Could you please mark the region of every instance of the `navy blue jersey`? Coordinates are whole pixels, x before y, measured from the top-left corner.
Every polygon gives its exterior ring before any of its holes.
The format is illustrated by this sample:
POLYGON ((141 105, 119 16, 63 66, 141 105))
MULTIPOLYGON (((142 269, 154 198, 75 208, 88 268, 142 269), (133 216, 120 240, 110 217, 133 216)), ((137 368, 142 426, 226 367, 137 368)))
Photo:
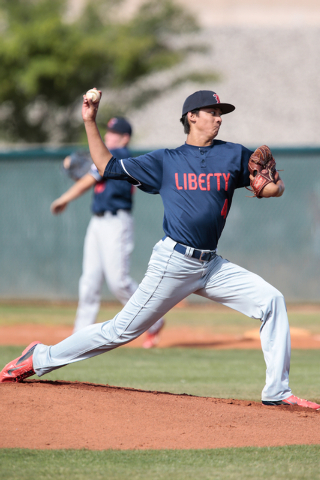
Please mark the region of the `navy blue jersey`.
POLYGON ((164 214, 163 227, 165 234, 177 242, 199 249, 210 250, 215 250, 222 232, 231 206, 234 189, 250 185, 248 166, 249 158, 253 152, 241 145, 215 140, 212 145, 205 147, 198 147, 186 144, 174 149, 162 149, 138 157, 119 160, 113 159, 107 165, 104 176, 113 178, 126 179, 136 185, 140 184, 153 193, 157 191, 161 195, 164 207, 164 214))
MULTIPOLYGON (((91 210, 95 214, 100 214, 106 211, 115 212, 120 209, 131 210, 132 208, 132 196, 134 187, 126 181, 117 181, 111 178, 107 179, 100 176, 98 170, 93 164, 89 172, 97 181, 96 186, 95 184, 91 210)), ((121 148, 117 149, 111 150, 113 156, 118 159, 126 158, 130 156, 130 151, 126 148, 121 148)))

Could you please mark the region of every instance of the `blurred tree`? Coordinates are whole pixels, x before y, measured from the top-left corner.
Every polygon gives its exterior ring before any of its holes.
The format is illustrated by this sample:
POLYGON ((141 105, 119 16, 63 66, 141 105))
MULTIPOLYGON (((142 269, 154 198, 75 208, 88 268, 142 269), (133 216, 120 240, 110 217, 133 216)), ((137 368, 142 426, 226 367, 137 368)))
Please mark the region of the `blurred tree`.
POLYGON ((78 18, 70 21, 66 15, 68 0, 0 0, 0 136, 7 141, 43 142, 54 139, 63 142, 73 142, 78 140, 80 127, 75 112, 85 91, 94 86, 98 88, 123 88, 153 71, 173 66, 184 58, 187 50, 173 46, 168 40, 172 34, 191 31, 196 28, 195 20, 170 0, 148 0, 130 20, 121 22, 114 12, 122 1, 108 0, 91 0, 78 18))

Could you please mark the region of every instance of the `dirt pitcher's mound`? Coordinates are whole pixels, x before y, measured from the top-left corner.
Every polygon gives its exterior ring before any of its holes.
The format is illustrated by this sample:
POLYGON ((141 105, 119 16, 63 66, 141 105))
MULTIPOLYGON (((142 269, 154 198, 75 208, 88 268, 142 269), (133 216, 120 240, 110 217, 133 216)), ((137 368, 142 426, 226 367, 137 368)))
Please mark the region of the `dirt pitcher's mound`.
POLYGON ((266 407, 256 402, 198 397, 146 391, 75 382, 58 382, 30 380, 23 383, 4 383, 0 385, 0 419, 1 425, 0 448, 73 449, 194 449, 247 446, 277 446, 295 444, 320 444, 320 412, 298 407, 266 407))

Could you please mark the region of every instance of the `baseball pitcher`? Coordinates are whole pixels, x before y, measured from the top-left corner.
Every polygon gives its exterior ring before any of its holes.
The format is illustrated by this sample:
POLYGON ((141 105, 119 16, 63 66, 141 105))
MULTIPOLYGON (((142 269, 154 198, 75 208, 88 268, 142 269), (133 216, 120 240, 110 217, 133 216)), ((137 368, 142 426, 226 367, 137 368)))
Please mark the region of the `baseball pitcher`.
POLYGON ((266 365, 266 381, 262 393, 262 404, 267 405, 296 405, 320 410, 320 405, 300 398, 292 394, 289 384, 290 352, 290 333, 284 297, 278 290, 257 275, 219 256, 216 249, 230 210, 235 189, 251 186, 256 198, 280 197, 284 191, 284 184, 275 168, 275 162, 269 149, 265 145, 254 152, 241 145, 217 139, 222 123, 222 117, 234 111, 235 107, 228 103, 222 103, 215 92, 205 90, 193 93, 184 101, 181 119, 187 137, 186 143, 175 149, 161 149, 136 158, 116 159, 102 141, 95 121, 99 103, 94 103, 84 96, 82 113, 92 159, 102 177, 125 180, 134 185, 141 185, 158 191, 164 204, 163 237, 155 246, 144 278, 136 291, 125 306, 111 321, 90 326, 54 346, 48 346, 35 342, 27 347, 21 357, 8 364, 1 373, 1 381, 19 381, 35 373, 39 376, 70 363, 85 359, 111 350, 132 340, 144 332, 175 305, 187 296, 193 293, 230 307, 260 322, 260 339, 266 365))

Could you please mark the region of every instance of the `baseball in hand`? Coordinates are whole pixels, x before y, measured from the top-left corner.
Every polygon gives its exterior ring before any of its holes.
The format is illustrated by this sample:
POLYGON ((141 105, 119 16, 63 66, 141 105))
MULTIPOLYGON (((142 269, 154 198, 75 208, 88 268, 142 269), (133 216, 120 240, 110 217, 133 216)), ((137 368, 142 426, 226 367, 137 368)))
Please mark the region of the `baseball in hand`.
POLYGON ((99 102, 100 98, 100 94, 98 90, 96 89, 91 89, 86 92, 86 97, 92 101, 94 103, 95 103, 99 102))

